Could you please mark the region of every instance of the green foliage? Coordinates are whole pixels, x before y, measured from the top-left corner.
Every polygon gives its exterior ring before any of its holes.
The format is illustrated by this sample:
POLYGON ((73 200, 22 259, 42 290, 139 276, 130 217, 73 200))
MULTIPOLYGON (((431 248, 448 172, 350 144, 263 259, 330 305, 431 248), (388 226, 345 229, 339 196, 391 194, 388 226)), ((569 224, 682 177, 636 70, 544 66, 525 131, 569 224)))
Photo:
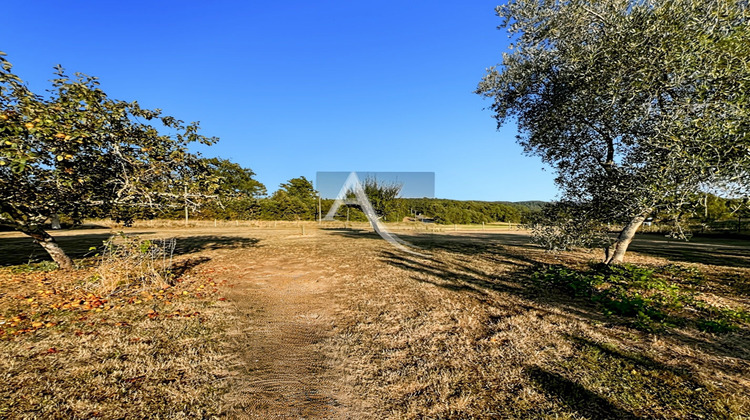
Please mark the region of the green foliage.
POLYGON ((705 277, 697 268, 689 266, 684 266, 677 264, 669 264, 659 268, 659 273, 666 279, 673 282, 679 282, 691 285, 702 285, 705 281, 705 277))
POLYGON ((316 202, 312 199, 304 199, 298 196, 291 195, 284 190, 279 190, 274 193, 270 199, 261 201, 261 214, 263 218, 274 220, 314 220, 316 212, 316 202))
MULTIPOLYGON (((256 198, 241 197, 235 198, 227 198, 215 200, 208 200, 200 205, 202 206, 191 216, 198 219, 221 220, 249 220, 259 218, 261 209, 261 200, 256 198)), ((176 217, 181 217, 177 214, 176 217)))
POLYGON ((571 341, 576 350, 573 354, 552 363, 552 370, 561 376, 546 375, 538 377, 548 381, 546 387, 550 387, 549 382, 566 378, 566 382, 559 383, 556 395, 566 395, 565 391, 580 386, 579 392, 569 391, 568 399, 578 410, 576 414, 581 417, 592 418, 634 418, 638 419, 669 418, 690 418, 723 419, 738 418, 739 411, 730 407, 722 396, 726 394, 725 390, 710 383, 700 381, 692 371, 661 363, 646 353, 639 352, 619 343, 594 341, 587 338, 571 336, 571 341), (586 391, 606 389, 606 401, 613 405, 597 405, 594 399, 585 397, 586 391), (611 412, 611 407, 628 408, 626 412, 611 412))
MULTIPOLYGON (((373 177, 367 177, 361 184, 362 189, 367 200, 372 207, 376 216, 384 221, 396 221, 400 220, 401 206, 402 202, 397 198, 403 185, 396 183, 391 183, 379 181, 373 177)), ((351 210, 356 210, 364 215, 361 204, 357 200, 357 191, 353 186, 347 193, 346 198, 351 201, 345 206, 351 210)), ((337 214, 342 214, 341 208, 337 212, 337 214)))
POLYGON ((259 218, 270 220, 315 220, 317 213, 317 194, 311 182, 303 176, 298 178, 294 178, 280 185, 280 189, 275 192, 270 198, 260 200, 258 203, 258 214, 259 218))
POLYGON ((312 182, 308 180, 303 176, 297 178, 293 178, 286 182, 280 185, 280 191, 283 191, 291 197, 295 197, 307 201, 316 199, 317 193, 314 188, 312 182))
POLYGON ((703 197, 695 207, 695 214, 701 223, 708 224, 725 218, 730 215, 726 200, 711 194, 705 194, 703 197))
POLYGON ((146 220, 151 219, 159 215, 164 215, 167 210, 163 208, 158 209, 147 206, 132 206, 124 204, 112 205, 107 211, 99 208, 92 209, 91 216, 95 218, 110 218, 114 221, 128 227, 132 226, 135 220, 146 220))
POLYGON ((595 287, 602 283, 596 278, 588 276, 575 270, 569 269, 563 266, 548 265, 534 271, 530 277, 531 281, 541 286, 550 286, 558 290, 561 290, 572 296, 584 296, 588 297, 593 295, 595 287))
POLYGON ((680 325, 692 325, 703 331, 718 332, 727 332, 737 329, 739 324, 750 320, 748 313, 741 309, 721 308, 712 306, 696 298, 695 291, 679 284, 700 284, 703 277, 697 269, 675 265, 668 265, 656 268, 647 268, 628 264, 620 265, 597 264, 587 271, 579 271, 562 266, 546 265, 539 268, 531 274, 530 279, 535 285, 561 291, 571 296, 585 298, 596 304, 605 314, 630 318, 634 327, 646 330, 655 330, 680 325))
POLYGON ((217 194, 221 200, 228 200, 236 198, 245 198, 250 197, 257 198, 266 194, 266 189, 264 185, 252 177, 256 174, 250 169, 244 168, 238 164, 225 159, 217 158, 206 158, 201 161, 206 167, 209 172, 216 178, 217 186, 213 192, 217 194))
MULTIPOLYGON (((504 54, 501 67, 491 68, 478 86, 477 93, 493 100, 491 107, 499 124, 517 123, 520 131, 519 141, 527 153, 537 155, 556 169, 565 200, 591 207, 591 216, 602 222, 638 221, 655 211, 677 216, 692 209, 692 197, 707 186, 747 197, 750 180, 750 96, 740 92, 750 92, 750 43, 750 9, 745 1, 659 0, 645 2, 630 0, 572 0, 559 2, 512 0, 496 9, 514 41, 510 51, 504 54)), ((635 229, 623 229, 623 237, 618 239, 620 259, 635 229)))
POLYGON ((399 218, 408 217, 413 217, 417 214, 432 219, 441 224, 475 224, 499 222, 518 223, 529 222, 536 210, 537 206, 536 202, 529 207, 518 203, 471 201, 464 201, 441 199, 425 198, 423 199, 400 199, 400 209, 399 218))
MULTIPOLYGON (((521 203, 472 201, 465 201, 430 198, 397 198, 389 202, 387 221, 400 221, 406 218, 422 220, 426 219, 439 224, 475 224, 501 222, 512 223, 527 223, 536 217, 540 205, 538 201, 521 203)), ((350 220, 366 220, 363 214, 357 209, 351 209, 350 220)), ((323 200, 323 210, 330 208, 334 200, 323 200)), ((346 218, 346 210, 340 209, 336 215, 337 219, 346 218)))
MULTIPOLYGON (((180 218, 184 217, 184 209, 187 205, 191 212, 190 217, 200 219, 243 220, 258 218, 261 207, 259 201, 260 197, 266 193, 266 189, 264 185, 253 178, 255 173, 250 169, 225 159, 215 158, 199 159, 200 166, 206 174, 206 182, 200 183, 189 183, 183 193, 183 202, 180 208, 174 208, 171 213, 160 213, 162 217, 180 218)), ((149 218, 147 214, 141 218, 149 218)))
POLYGON ((0 217, 3 222, 26 225, 41 223, 54 213, 85 215, 91 207, 108 208, 117 204, 145 203, 148 198, 153 203, 162 203, 170 190, 170 182, 192 171, 196 158, 187 152, 186 145, 194 141, 210 144, 216 140, 197 135, 197 123, 186 125, 171 117, 161 115, 160 111, 143 109, 135 102, 130 103, 110 99, 98 86, 96 78, 79 74, 73 81, 58 66, 50 97, 46 98, 33 94, 8 73, 3 73, 0 106, 0 134, 1 188, 4 199, 0 217), (158 121, 166 128, 177 132, 173 136, 161 135, 150 125, 142 123, 138 119, 154 122, 158 121))
POLYGON ((380 182, 375 178, 367 178, 363 181, 363 187, 366 195, 377 215, 383 217, 387 222, 390 214, 393 218, 397 208, 397 198, 402 188, 402 184, 380 182))
POLYGON ((597 210, 591 206, 584 203, 578 203, 565 201, 551 203, 544 207, 532 225, 531 236, 533 242, 551 251, 560 251, 569 250, 576 247, 607 247, 611 242, 606 225, 599 221, 595 214, 597 210))
POLYGON ((41 272, 47 272, 56 270, 58 268, 57 264, 51 261, 42 261, 38 263, 29 263, 11 267, 11 273, 18 273, 41 272))
POLYGON ((116 209, 120 212, 140 208, 162 209, 184 198, 183 192, 188 185, 198 187, 207 179, 197 156, 188 152, 188 144, 198 142, 209 145, 217 140, 198 135, 198 123, 186 124, 157 110, 142 109, 137 103, 111 99, 100 88, 96 78, 77 73, 75 78, 70 78, 59 65, 48 96, 32 93, 11 70, 11 64, 0 54, 0 198, 0 223, 8 224, 40 241, 60 265, 71 265, 49 235, 43 232, 42 224, 53 215, 64 214, 78 221, 87 216, 106 214, 116 209), (172 134, 160 134, 157 126, 172 134))
POLYGON ((745 323, 750 321, 750 313, 744 309, 724 308, 718 308, 710 306, 700 301, 699 306, 706 317, 697 321, 697 326, 700 330, 715 333, 724 333, 734 331, 739 328, 738 324, 745 323))

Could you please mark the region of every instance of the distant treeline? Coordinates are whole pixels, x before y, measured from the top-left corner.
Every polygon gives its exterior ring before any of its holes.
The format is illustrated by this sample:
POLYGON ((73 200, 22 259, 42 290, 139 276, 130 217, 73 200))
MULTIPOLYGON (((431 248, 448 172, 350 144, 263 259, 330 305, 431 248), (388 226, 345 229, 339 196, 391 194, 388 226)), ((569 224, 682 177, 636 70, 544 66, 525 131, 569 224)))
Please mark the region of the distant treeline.
MULTIPOLYGON (((100 212, 94 207, 83 217, 110 218, 127 224, 137 219, 161 218, 211 220, 289 220, 312 221, 326 215, 335 202, 331 199, 319 199, 312 183, 303 176, 282 183, 273 194, 267 196, 266 187, 254 178, 254 171, 227 160, 212 158, 203 160, 203 167, 216 181, 208 186, 195 183, 186 184, 183 202, 157 208, 132 206, 120 207, 100 212)), ((545 223, 546 215, 556 207, 542 201, 503 202, 467 201, 429 198, 396 198, 401 187, 368 179, 363 181, 365 193, 379 217, 386 222, 409 220, 443 224, 520 223, 545 223)), ((678 215, 655 212, 645 225, 651 229, 666 229, 678 222, 694 232, 746 232, 750 213, 750 204, 747 200, 729 199, 703 193, 688 198, 694 203, 690 211, 678 215)), ((367 221, 366 217, 355 203, 339 207, 335 216, 336 220, 367 221)), ((63 224, 78 224, 83 218, 60 214, 63 224)))
MULTIPOLYGON (((192 219, 221 220, 317 220, 319 212, 324 217, 335 202, 331 199, 319 199, 312 183, 304 177, 294 178, 280 185, 279 189, 269 196, 264 196, 266 187, 252 179, 252 172, 228 161, 212 160, 213 164, 222 171, 221 176, 225 181, 215 197, 190 200, 196 205, 188 206, 188 217, 192 219)), ((366 186, 368 197, 383 220, 389 222, 402 221, 407 218, 431 223, 450 224, 491 223, 495 222, 526 223, 546 204, 541 201, 530 201, 514 203, 506 202, 465 201, 427 198, 414 199, 394 198, 395 192, 388 196, 388 185, 379 185, 375 182, 366 186)), ((149 213, 148 209, 126 209, 121 219, 146 219, 156 217, 185 218, 185 208, 177 207, 159 214, 149 213)), ((355 205, 340 207, 335 217, 340 220, 367 221, 363 212, 355 205)))
MULTIPOLYGON (((516 223, 525 223, 530 221, 534 215, 540 211, 543 202, 521 202, 517 203, 501 202, 465 201, 427 198, 417 199, 404 199, 398 198, 393 201, 390 211, 381 217, 387 222, 402 221, 407 218, 413 220, 443 224, 475 224, 501 222, 516 223)), ((318 200, 314 196, 307 199, 280 194, 265 198, 245 198, 208 202, 190 213, 189 217, 197 219, 240 220, 318 220, 318 200)), ((338 208, 335 218, 339 220, 366 221, 364 213, 355 205, 338 208)), ((333 204, 335 200, 325 199, 320 201, 322 216, 325 216, 333 204)), ((181 211, 174 211, 169 216, 173 218, 185 217, 181 211)))
MULTIPOLYGON (((312 221, 326 215, 335 202, 331 199, 319 199, 311 181, 303 177, 294 178, 284 183, 272 195, 266 195, 266 187, 255 179, 252 171, 228 160, 214 159, 204 159, 205 165, 218 181, 211 189, 200 190, 194 184, 185 189, 183 204, 178 202, 168 207, 153 208, 142 206, 124 206, 100 213, 94 208, 87 217, 102 218, 110 217, 127 225, 133 221, 157 218, 211 220, 301 220, 312 221)), ((516 223, 526 223, 541 211, 545 203, 541 201, 509 202, 461 201, 457 200, 426 198, 413 199, 397 198, 400 186, 378 185, 377 181, 367 180, 365 187, 368 198, 383 221, 390 222, 402 221, 406 219, 441 224, 474 224, 499 222, 516 223)), ((366 217, 356 204, 342 205, 335 216, 337 220, 367 221, 366 217)), ((82 219, 72 219, 62 213, 61 217, 64 224, 79 223, 82 219)))
MULTIPOLYGON (((184 218, 208 220, 317 220, 320 215, 325 216, 334 203, 331 199, 320 200, 312 182, 302 176, 281 184, 273 194, 267 195, 265 186, 254 178, 254 171, 227 160, 213 158, 202 160, 202 167, 214 182, 207 183, 186 183, 183 189, 184 199, 169 206, 149 207, 128 206, 100 212, 94 207, 85 217, 112 218, 127 224, 136 219, 169 218, 184 218)), ((387 222, 410 220, 442 224, 521 223, 545 223, 543 214, 554 210, 555 206, 548 206, 546 201, 503 202, 468 201, 428 198, 396 198, 402 186, 379 182, 375 179, 364 179, 363 188, 375 211, 381 219, 387 222)), ((690 211, 675 215, 656 212, 648 219, 646 226, 669 228, 673 224, 680 223, 695 232, 745 231, 750 214, 750 204, 747 200, 729 199, 703 193, 687 198, 694 203, 690 211)), ((334 217, 339 220, 366 221, 366 217, 355 203, 340 207, 334 217)), ((61 213, 62 220, 71 224, 80 223, 83 217, 72 218, 61 213)))
MULTIPOLYGON (((205 165, 218 181, 211 189, 201 191, 195 188, 185 189, 185 203, 156 209, 132 206, 118 208, 99 214, 95 207, 86 217, 109 218, 128 224, 134 220, 158 218, 205 220, 289 220, 312 221, 326 215, 335 202, 331 199, 319 199, 312 183, 304 177, 294 178, 284 183, 272 195, 267 195, 265 186, 256 180, 252 171, 228 160, 204 159, 205 165)), ((364 180, 364 189, 376 213, 387 223, 408 220, 442 224, 521 223, 545 223, 546 215, 556 207, 542 201, 502 202, 469 201, 429 198, 396 198, 401 187, 379 183, 375 180, 364 180)), ((678 221, 694 232, 745 232, 750 218, 750 206, 747 200, 729 199, 710 194, 701 194, 691 198, 694 203, 692 210, 678 215, 655 213, 647 220, 646 227, 651 230, 667 230, 678 221)), ((366 217, 356 204, 340 206, 335 216, 336 220, 367 221, 366 217)), ((82 218, 73 218, 61 213, 61 220, 65 225, 81 223, 82 218)))

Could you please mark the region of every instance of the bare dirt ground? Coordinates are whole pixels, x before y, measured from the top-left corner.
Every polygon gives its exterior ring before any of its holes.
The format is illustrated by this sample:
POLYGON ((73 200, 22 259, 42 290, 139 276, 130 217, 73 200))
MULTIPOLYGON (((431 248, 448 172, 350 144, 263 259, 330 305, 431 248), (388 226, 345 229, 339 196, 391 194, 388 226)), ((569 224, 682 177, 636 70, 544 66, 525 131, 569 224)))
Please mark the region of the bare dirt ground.
MULTIPOLYGON (((632 328, 628 319, 604 315, 591 303, 528 286, 529 272, 541 263, 583 267, 598 254, 574 253, 554 256, 530 245, 524 232, 400 232, 401 237, 421 247, 427 258, 399 252, 367 230, 289 226, 282 228, 224 227, 129 229, 130 234, 178 237, 177 257, 190 258, 199 273, 233 285, 224 292, 233 309, 225 315, 231 324, 224 344, 231 359, 230 391, 224 395, 222 413, 228 418, 742 418, 750 414, 750 343, 747 324, 728 334, 712 334, 678 326, 665 331, 645 331, 632 328)), ((707 274, 701 297, 734 308, 750 308, 750 249, 744 241, 680 243, 646 235, 635 241, 629 261, 654 267, 677 262, 707 274)), ((109 229, 62 232, 60 242, 83 253, 108 235, 109 229)), ((0 246, 26 258, 34 252, 16 234, 0 233, 0 246)), ((11 253, 0 253, 0 264, 8 265, 11 253)))
POLYGON ((322 347, 322 343, 331 338, 336 320, 337 304, 331 297, 340 279, 337 268, 331 265, 337 258, 324 258, 320 249, 322 237, 315 235, 292 238, 296 246, 289 246, 282 237, 266 237, 261 233, 262 240, 260 246, 234 252, 225 252, 208 263, 207 267, 215 267, 218 278, 229 280, 234 286, 227 294, 239 315, 237 324, 230 330, 231 344, 238 356, 239 383, 227 398, 229 418, 341 418, 346 416, 345 403, 348 397, 340 385, 335 366, 322 347))

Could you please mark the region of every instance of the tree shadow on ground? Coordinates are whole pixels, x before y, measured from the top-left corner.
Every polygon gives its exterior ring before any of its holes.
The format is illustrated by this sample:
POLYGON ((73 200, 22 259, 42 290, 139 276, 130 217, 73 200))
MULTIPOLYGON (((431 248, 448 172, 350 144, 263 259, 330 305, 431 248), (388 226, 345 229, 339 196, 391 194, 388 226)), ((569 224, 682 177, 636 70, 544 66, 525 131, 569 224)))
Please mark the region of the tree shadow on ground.
POLYGON ((456 292, 461 291, 474 293, 479 296, 485 296, 488 290, 501 291, 519 291, 519 286, 515 284, 501 281, 497 279, 488 279, 483 272, 465 264, 456 263, 450 264, 428 259, 416 257, 403 253, 383 251, 380 259, 390 265, 403 269, 404 271, 418 274, 411 278, 422 283, 427 283, 456 292))
POLYGON ((542 389, 550 398, 558 400, 582 416, 588 418, 617 420, 622 419, 645 419, 625 410, 620 408, 604 398, 559 374, 547 371, 537 366, 531 366, 525 370, 526 375, 542 389))
MULTIPOLYGON (((501 233, 495 232, 489 233, 477 232, 452 234, 448 233, 440 233, 424 232, 422 233, 393 233, 399 238, 416 247, 415 251, 445 251, 470 255, 491 253, 500 255, 504 254, 502 245, 512 245, 517 247, 539 249, 537 245, 531 244, 529 235, 521 233, 501 233)), ((321 228, 321 230, 348 238, 361 239, 382 239, 377 233, 371 230, 353 229, 321 228)))
MULTIPOLYGON (((635 237, 628 250, 646 255, 665 258, 671 261, 735 267, 750 267, 750 240, 739 238, 726 239, 697 237, 689 241, 671 239, 658 235, 640 234, 635 237)), ((540 249, 537 245, 532 244, 529 234, 519 233, 480 232, 436 233, 427 232, 421 233, 395 233, 398 237, 419 248, 426 251, 441 250, 469 255, 493 253, 503 253, 502 245, 510 245, 521 248, 540 249)), ((378 239, 379 235, 372 230, 331 228, 323 228, 324 231, 351 238, 370 239, 378 239)))
MULTIPOLYGON (((175 255, 184 255, 207 250, 242 248, 256 246, 260 239, 234 236, 200 235, 176 238, 175 255)), ((0 266, 10 266, 52 260, 41 246, 28 237, 12 237, 10 238, 0 238, 0 266)), ((73 259, 95 256, 100 250, 104 243, 112 236, 108 233, 82 234, 69 234, 59 233, 54 236, 59 245, 73 259)), ((139 232, 132 234, 139 236, 152 235, 156 232, 139 232)))
MULTIPOLYGON (((530 310, 544 313, 556 307, 556 315, 610 328, 620 329, 631 326, 633 318, 606 314, 590 299, 571 296, 533 284, 529 279, 531 273, 554 259, 529 242, 526 236, 515 234, 464 234, 460 235, 442 234, 399 234, 398 236, 434 256, 418 256, 395 249, 380 251, 380 259, 387 264, 405 271, 415 281, 434 285, 452 292, 470 295, 482 302, 499 306, 496 293, 505 293, 521 298, 525 309, 507 307, 508 316, 519 315, 530 310)), ((644 418, 611 402, 608 394, 601 394, 579 382, 576 375, 589 375, 595 383, 598 375, 615 378, 609 381, 627 383, 630 370, 619 372, 626 365, 637 371, 645 369, 655 372, 655 377, 677 378, 664 390, 661 383, 655 379, 640 382, 645 389, 664 396, 666 405, 690 404, 690 396, 694 389, 707 389, 687 368, 682 370, 658 363, 636 347, 631 351, 626 352, 576 337, 566 337, 584 351, 600 353, 610 364, 598 373, 593 371, 559 372, 557 368, 550 370, 546 367, 530 366, 527 371, 528 377, 548 394, 582 416, 594 418, 644 418)), ((750 359, 750 344, 746 332, 717 335, 692 335, 679 330, 668 328, 648 333, 654 338, 662 337, 715 356, 731 358, 743 365, 750 359)), ((345 230, 330 230, 334 234, 355 238, 379 239, 376 233, 345 230)), ((710 417, 723 416, 709 399, 718 396, 710 393, 699 408, 710 417)), ((711 363, 711 369, 732 376, 737 374, 736 365, 711 363)), ((703 361, 694 359, 699 367, 703 361)), ((690 243, 680 244, 689 247, 690 243)))
POLYGON ((720 390, 709 390, 687 369, 668 365, 657 361, 647 355, 620 348, 611 344, 597 342, 584 337, 569 335, 565 336, 577 349, 577 357, 559 361, 556 366, 543 367, 533 366, 526 369, 526 374, 549 395, 557 396, 560 400, 580 414, 594 418, 650 418, 654 416, 653 409, 660 410, 666 404, 681 407, 691 407, 691 414, 698 418, 724 418, 729 409, 719 401, 720 390), (636 413, 625 410, 585 388, 579 383, 612 383, 613 378, 618 382, 609 386, 609 395, 626 394, 637 391, 648 401, 637 407, 636 413))
POLYGON ((630 246, 628 251, 665 258, 674 261, 697 263, 712 265, 738 267, 750 267, 750 241, 738 239, 693 238, 689 241, 682 241, 649 234, 647 235, 637 235, 630 246))
MULTIPOLYGON (((488 301, 487 294, 491 291, 509 293, 538 304, 548 305, 562 309, 570 316, 600 324, 632 327, 634 317, 611 315, 607 315, 589 298, 572 296, 554 289, 545 288, 531 282, 529 278, 539 267, 549 263, 530 256, 525 253, 523 248, 505 246, 498 244, 481 244, 476 248, 488 250, 474 254, 485 254, 480 257, 510 269, 495 273, 472 267, 469 262, 461 261, 461 251, 448 251, 453 258, 449 260, 437 258, 424 258, 396 250, 392 251, 382 251, 380 255, 385 263, 412 273, 412 279, 421 283, 428 283, 451 291, 471 293, 483 302, 488 301)), ((668 336, 691 347, 696 347, 716 355, 738 358, 750 361, 750 342, 746 334, 721 334, 706 338, 699 338, 676 329, 667 328, 650 332, 655 335, 668 336)), ((430 248, 444 250, 463 249, 454 243, 447 243, 430 248)), ((694 320, 684 317, 674 316, 670 319, 684 325, 692 325, 694 320)))
POLYGON ((177 244, 175 250, 176 254, 180 255, 203 251, 223 249, 231 249, 256 247, 261 239, 235 236, 198 235, 196 236, 182 237, 177 237, 177 244))
POLYGON ((179 278, 194 268, 202 264, 211 260, 210 258, 201 256, 201 257, 190 258, 180 261, 173 263, 170 270, 173 278, 179 278))
MULTIPOLYGON (((527 279, 538 267, 539 262, 522 254, 521 252, 509 249, 500 245, 485 245, 498 255, 489 255, 488 259, 497 264, 511 268, 511 270, 495 273, 489 273, 474 267, 463 261, 444 261, 439 259, 423 258, 399 251, 382 251, 380 255, 383 262, 411 273, 411 278, 418 282, 432 285, 455 292, 464 292, 472 294, 479 300, 486 303, 492 302, 488 292, 506 292, 536 303, 551 303, 564 309, 572 317, 577 317, 600 323, 611 322, 611 319, 602 314, 582 299, 571 299, 559 300, 557 296, 548 296, 518 279, 527 279)), ((526 310, 531 309, 542 312, 548 311, 534 305, 521 308, 526 310)), ((451 249, 453 245, 433 247, 440 250, 451 249)))

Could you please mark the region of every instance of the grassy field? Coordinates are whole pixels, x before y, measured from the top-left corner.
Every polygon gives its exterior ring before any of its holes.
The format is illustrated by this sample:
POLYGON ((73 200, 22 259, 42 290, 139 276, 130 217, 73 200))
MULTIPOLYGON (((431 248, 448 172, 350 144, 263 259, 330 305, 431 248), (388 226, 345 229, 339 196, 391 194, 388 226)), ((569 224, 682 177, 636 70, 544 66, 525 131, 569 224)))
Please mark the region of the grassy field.
POLYGON ((218 294, 218 285, 205 275, 185 273, 175 279, 174 286, 134 285, 113 290, 100 286, 95 269, 89 267, 66 273, 46 271, 48 263, 0 268, 0 368, 3 384, 0 394, 0 418, 123 418, 180 417, 201 418, 221 413, 220 399, 226 391, 230 355, 222 350, 225 325, 231 321, 227 303, 218 294))
MULTIPOLYGON (((104 282, 95 256, 80 260, 82 269, 69 273, 49 272, 49 262, 26 263, 40 255, 26 239, 10 232, 0 233, 0 283, 0 359, 4 385, 0 394, 0 418, 263 418, 745 418, 750 416, 750 243, 700 238, 688 244, 646 234, 635 239, 629 260, 633 265, 613 270, 596 265, 597 253, 549 254, 530 244, 525 233, 507 229, 436 229, 410 225, 393 226, 399 236, 420 248, 420 256, 397 251, 367 229, 365 225, 276 223, 254 224, 200 222, 188 228, 165 224, 139 224, 124 231, 145 238, 174 237, 173 276, 121 285, 104 282)), ((80 258, 109 236, 109 228, 59 232, 62 245, 80 258)))

